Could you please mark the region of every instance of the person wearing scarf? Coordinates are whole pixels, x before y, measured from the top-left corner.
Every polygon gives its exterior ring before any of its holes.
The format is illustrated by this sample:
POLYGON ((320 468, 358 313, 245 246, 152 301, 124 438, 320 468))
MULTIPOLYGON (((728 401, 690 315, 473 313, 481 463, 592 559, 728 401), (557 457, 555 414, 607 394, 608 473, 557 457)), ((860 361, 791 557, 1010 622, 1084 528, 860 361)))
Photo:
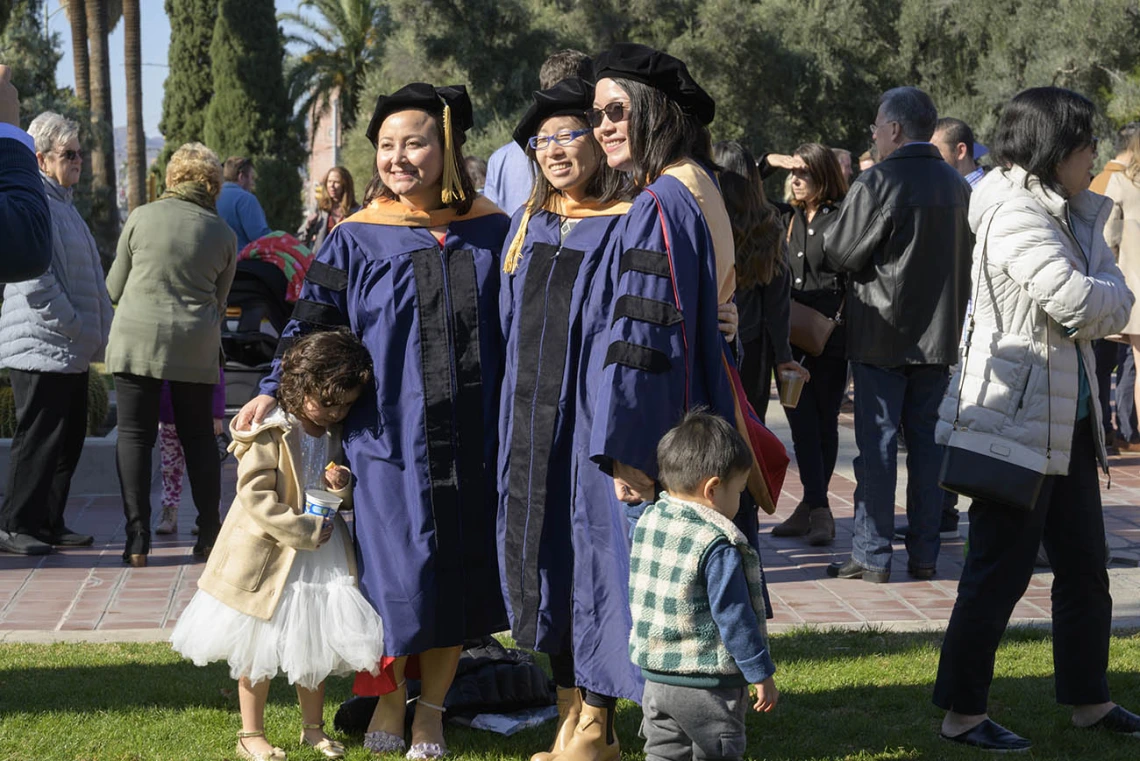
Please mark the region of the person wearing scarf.
POLYGON ((607 347, 593 339, 608 330, 608 308, 591 308, 595 285, 605 278, 600 265, 629 202, 622 198, 624 176, 608 166, 585 117, 593 98, 593 84, 579 79, 567 79, 533 94, 533 102, 512 136, 531 160, 536 180, 528 202, 516 212, 504 259, 500 311, 507 355, 500 409, 499 499, 499 567, 516 644, 549 653, 558 693, 559 722, 550 751, 536 754, 533 760, 592 758, 605 729, 605 705, 616 696, 637 700, 641 692, 640 679, 628 656, 627 597, 629 526, 608 477, 588 460, 588 447, 595 389, 586 372, 591 353, 607 347))
MULTIPOLYGON (((406 676, 421 679, 422 687, 412 726, 408 758, 434 758, 446 753, 442 727, 443 708, 464 641, 507 629, 495 552, 496 487, 494 473, 501 351, 498 309, 500 255, 510 219, 473 189, 460 148, 474 120, 465 87, 414 83, 378 100, 366 134, 377 150, 375 172, 365 196, 364 208, 333 228, 310 267, 292 318, 283 335, 283 346, 305 332, 347 325, 370 350, 375 369, 376 385, 359 399, 344 422, 345 453, 354 475, 355 529, 361 591, 382 617, 384 654, 379 679, 360 673, 354 686, 356 694, 381 696, 363 741, 375 754, 405 750, 406 676)), ((262 383, 262 395, 247 404, 234 423, 240 429, 263 418, 276 402, 277 370, 262 383)))
POLYGON ((158 201, 134 209, 121 232, 115 261, 105 281, 112 301, 117 304, 106 352, 106 367, 115 376, 118 416, 117 459, 126 524, 125 563, 145 567, 151 539, 151 455, 156 440, 162 384, 168 380, 178 433, 185 455, 191 489, 197 511, 198 540, 192 551, 197 560, 206 560, 219 530, 220 467, 213 427, 213 394, 219 376, 220 328, 237 261, 236 236, 216 212, 215 203, 222 184, 222 167, 216 155, 201 143, 188 143, 174 152, 166 172, 167 190, 158 201))

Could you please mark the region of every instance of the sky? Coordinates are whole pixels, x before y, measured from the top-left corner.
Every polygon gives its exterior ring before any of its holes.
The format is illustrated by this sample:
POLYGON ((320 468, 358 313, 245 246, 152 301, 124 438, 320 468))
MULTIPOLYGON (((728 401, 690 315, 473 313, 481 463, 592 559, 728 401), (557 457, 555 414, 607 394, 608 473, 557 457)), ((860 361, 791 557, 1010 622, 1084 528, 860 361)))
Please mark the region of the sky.
MULTIPOLYGON (((161 117, 163 86, 168 70, 168 56, 170 28, 162 0, 140 0, 143 77, 142 84, 144 130, 148 138, 159 136, 158 124, 161 117)), ((109 36, 113 123, 117 127, 126 125, 126 109, 123 25, 121 21, 109 36)), ((74 87, 74 68, 72 55, 70 26, 59 0, 48 0, 45 9, 48 15, 48 29, 60 35, 60 49, 63 54, 56 71, 56 80, 59 87, 74 87)), ((295 11, 302 0, 276 0, 277 13, 295 11)))

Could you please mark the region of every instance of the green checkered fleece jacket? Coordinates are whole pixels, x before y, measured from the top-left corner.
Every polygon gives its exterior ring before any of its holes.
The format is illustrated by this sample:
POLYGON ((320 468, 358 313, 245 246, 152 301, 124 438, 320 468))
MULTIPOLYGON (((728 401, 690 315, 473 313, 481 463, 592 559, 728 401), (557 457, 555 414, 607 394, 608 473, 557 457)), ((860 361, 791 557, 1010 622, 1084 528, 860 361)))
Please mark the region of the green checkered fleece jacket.
POLYGON ((762 593, 762 572, 758 556, 741 531, 728 519, 708 507, 666 496, 643 513, 635 528, 630 567, 630 600, 633 626, 630 641, 630 659, 644 670, 677 675, 742 676, 735 662, 723 644, 711 612, 704 575, 704 556, 714 544, 727 540, 741 553, 755 613, 766 636, 766 610, 762 593))

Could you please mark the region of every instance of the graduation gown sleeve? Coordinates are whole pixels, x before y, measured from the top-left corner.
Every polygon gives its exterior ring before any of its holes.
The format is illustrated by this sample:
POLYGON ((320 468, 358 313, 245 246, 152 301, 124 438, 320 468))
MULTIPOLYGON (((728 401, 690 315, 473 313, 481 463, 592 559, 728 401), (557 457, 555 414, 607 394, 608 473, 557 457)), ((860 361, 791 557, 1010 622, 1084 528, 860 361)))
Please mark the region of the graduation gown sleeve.
POLYGON ((726 345, 717 328, 717 278, 711 237, 696 201, 680 182, 668 176, 659 179, 637 198, 609 255, 609 275, 616 284, 590 445, 590 457, 609 473, 615 460, 657 477, 656 444, 687 410, 701 404, 732 421, 733 413, 731 392, 720 359, 726 345))

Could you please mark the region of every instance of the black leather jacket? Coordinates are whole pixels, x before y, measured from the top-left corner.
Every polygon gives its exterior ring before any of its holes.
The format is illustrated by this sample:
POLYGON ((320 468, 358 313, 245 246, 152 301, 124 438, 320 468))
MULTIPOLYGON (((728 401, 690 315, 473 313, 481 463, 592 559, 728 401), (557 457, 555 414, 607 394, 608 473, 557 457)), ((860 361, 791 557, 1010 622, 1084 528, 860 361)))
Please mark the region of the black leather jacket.
POLYGON ((859 175, 843 202, 840 213, 824 236, 825 257, 836 271, 848 273, 847 352, 849 360, 885 367, 919 364, 954 365, 958 359, 958 344, 970 287, 971 233, 968 221, 969 185, 941 156, 931 143, 909 143, 891 153, 884 161, 859 175))

